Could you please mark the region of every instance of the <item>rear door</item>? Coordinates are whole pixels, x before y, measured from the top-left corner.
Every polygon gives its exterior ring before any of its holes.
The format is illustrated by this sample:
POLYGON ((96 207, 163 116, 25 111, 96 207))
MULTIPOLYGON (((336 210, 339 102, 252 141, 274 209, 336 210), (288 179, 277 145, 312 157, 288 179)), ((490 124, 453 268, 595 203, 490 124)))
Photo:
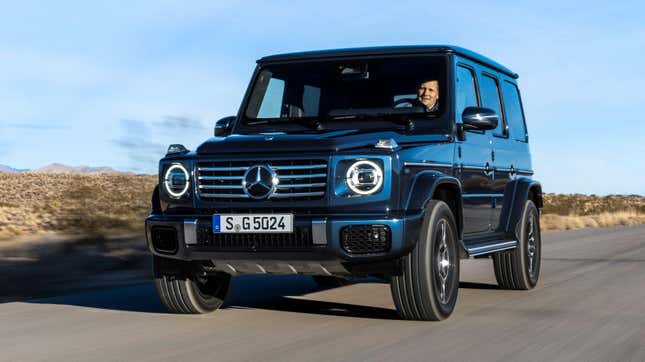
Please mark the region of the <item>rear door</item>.
MULTIPOLYGON (((494 151, 494 164, 495 170, 494 179, 494 193, 503 193, 504 201, 507 201, 509 208, 512 201, 512 190, 509 186, 518 178, 532 175, 529 149, 522 105, 519 91, 513 79, 500 76, 500 88, 502 97, 503 113, 505 128, 503 133, 494 133, 493 141, 494 151)), ((507 220, 497 219, 493 226, 498 231, 505 231, 507 220)), ((497 209, 501 209, 502 201, 497 201, 497 209)), ((498 196, 497 200, 502 200, 498 196)))
POLYGON ((504 198, 504 191, 510 176, 510 169, 513 163, 513 147, 508 141, 508 135, 505 114, 503 110, 500 85, 500 81, 495 73, 488 71, 484 71, 480 73, 479 84, 482 106, 495 111, 499 117, 499 122, 496 129, 491 132, 492 146, 491 157, 493 169, 491 184, 491 198, 492 202, 491 211, 491 219, 490 221, 492 229, 498 229, 504 198))

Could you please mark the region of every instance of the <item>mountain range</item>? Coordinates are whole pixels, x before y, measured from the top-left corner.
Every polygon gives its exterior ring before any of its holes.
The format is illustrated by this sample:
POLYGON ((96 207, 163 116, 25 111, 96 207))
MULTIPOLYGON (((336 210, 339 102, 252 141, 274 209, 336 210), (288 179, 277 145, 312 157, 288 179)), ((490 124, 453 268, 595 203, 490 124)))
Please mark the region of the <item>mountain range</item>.
POLYGON ((32 170, 26 169, 18 169, 5 165, 0 164, 0 172, 14 173, 19 172, 27 172, 54 173, 85 174, 100 173, 124 173, 114 169, 110 167, 94 167, 82 165, 80 166, 71 166, 63 164, 57 163, 53 163, 46 166, 32 170))

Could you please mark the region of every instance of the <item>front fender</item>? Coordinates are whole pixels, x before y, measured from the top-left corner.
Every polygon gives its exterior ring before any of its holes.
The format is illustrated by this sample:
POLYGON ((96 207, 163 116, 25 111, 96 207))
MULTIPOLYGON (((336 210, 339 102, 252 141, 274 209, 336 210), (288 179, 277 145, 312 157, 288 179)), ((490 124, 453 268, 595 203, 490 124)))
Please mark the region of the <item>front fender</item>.
POLYGON ((456 193, 448 203, 454 211, 454 216, 457 224, 459 239, 463 240, 463 227, 462 196, 461 184, 457 178, 435 170, 425 170, 417 173, 412 181, 409 194, 404 207, 406 214, 413 214, 424 213, 428 202, 435 197, 436 192, 439 187, 447 186, 456 193), (450 203, 454 200, 454 204, 450 203))

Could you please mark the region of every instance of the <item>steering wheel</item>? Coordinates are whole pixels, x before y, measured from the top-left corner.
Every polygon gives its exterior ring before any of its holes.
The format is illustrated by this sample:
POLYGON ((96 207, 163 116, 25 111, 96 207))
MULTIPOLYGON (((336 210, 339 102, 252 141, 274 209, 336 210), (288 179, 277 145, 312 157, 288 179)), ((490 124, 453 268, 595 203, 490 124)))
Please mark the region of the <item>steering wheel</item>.
POLYGON ((400 108, 405 104, 409 104, 410 107, 412 107, 416 105, 417 104, 414 104, 418 102, 416 98, 402 98, 395 101, 394 102, 392 107, 395 108, 400 108))

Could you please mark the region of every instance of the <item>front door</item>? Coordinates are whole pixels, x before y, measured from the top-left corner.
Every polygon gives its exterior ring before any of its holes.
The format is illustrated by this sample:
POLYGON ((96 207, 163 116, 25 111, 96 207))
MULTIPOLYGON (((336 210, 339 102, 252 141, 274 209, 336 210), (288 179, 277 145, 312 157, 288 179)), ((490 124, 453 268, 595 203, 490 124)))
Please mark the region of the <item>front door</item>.
MULTIPOLYGON (((491 132, 472 131, 466 133, 466 140, 458 143, 456 150, 456 157, 459 177, 462 185, 464 234, 470 234, 488 232, 491 228, 492 209, 493 203, 491 195, 493 168, 491 153, 492 149, 491 132)), ((455 88, 456 100, 456 116, 460 123, 464 108, 471 106, 480 107, 480 102, 477 92, 474 68, 466 64, 457 64, 456 71, 456 84, 455 88)))
POLYGON ((493 170, 491 154, 490 132, 480 134, 472 132, 467 132, 467 140, 458 145, 458 150, 461 154, 459 161, 460 179, 462 187, 464 226, 464 233, 467 234, 487 232, 491 230, 491 222, 493 207, 493 199, 491 196, 493 170))

